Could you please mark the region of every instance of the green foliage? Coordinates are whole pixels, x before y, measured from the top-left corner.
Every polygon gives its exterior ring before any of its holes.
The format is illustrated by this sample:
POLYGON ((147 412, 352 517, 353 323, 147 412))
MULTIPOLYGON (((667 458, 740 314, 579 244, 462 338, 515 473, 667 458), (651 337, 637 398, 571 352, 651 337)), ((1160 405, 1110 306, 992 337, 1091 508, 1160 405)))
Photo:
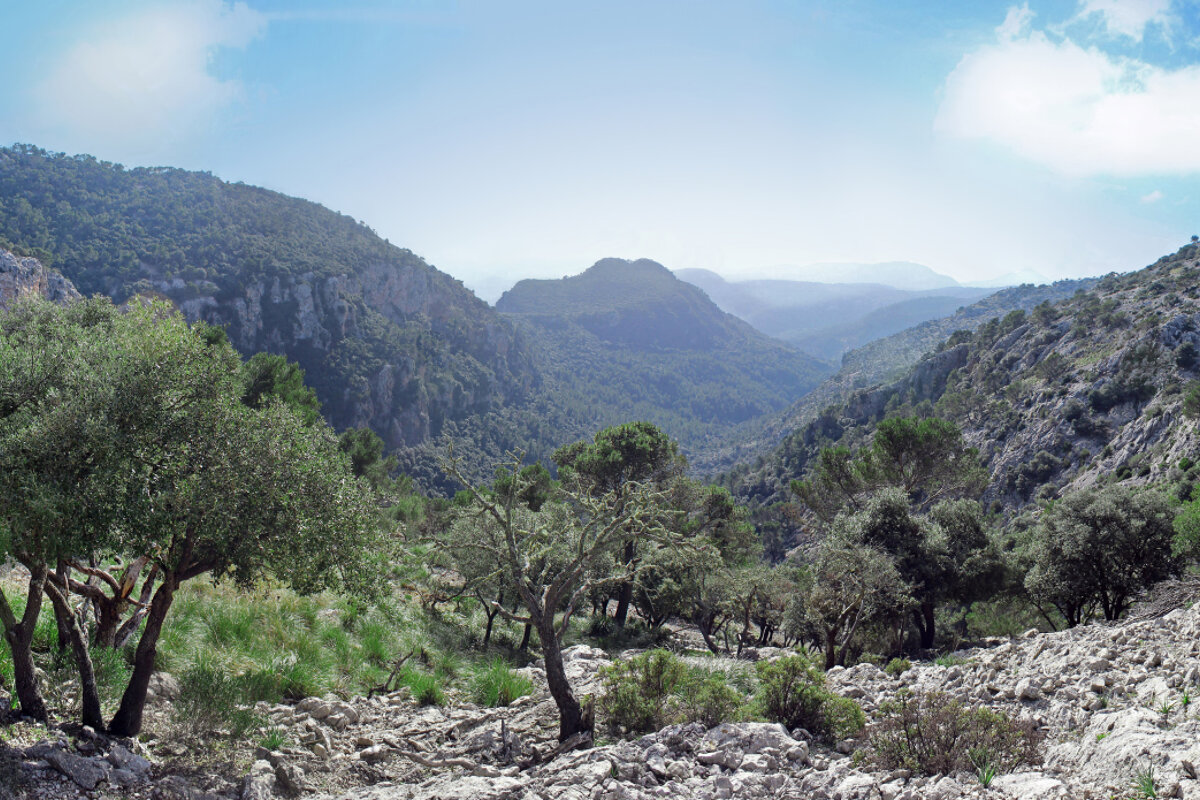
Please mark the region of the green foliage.
POLYGON ((529 678, 519 675, 502 659, 497 659, 479 668, 472 681, 472 697, 475 703, 488 707, 498 707, 510 705, 516 699, 530 694, 532 690, 532 682, 529 678))
POLYGON ((190 727, 194 733, 202 733, 221 728, 227 728, 235 739, 240 739, 251 729, 260 725, 263 720, 248 706, 244 686, 236 679, 210 663, 201 660, 179 676, 181 690, 180 695, 174 705, 175 721, 190 727))
POLYGON ((1133 788, 1138 798, 1156 798, 1158 787, 1154 767, 1151 765, 1140 771, 1136 774, 1133 780, 1133 788))
POLYGON ((798 655, 783 658, 773 662, 759 662, 757 666, 760 687, 756 700, 763 714, 768 720, 782 723, 790 729, 802 728, 819 737, 836 740, 855 735, 865 726, 865 715, 853 700, 835 695, 826 689, 824 676, 807 658, 798 655))
POLYGON ((320 404, 314 391, 304 383, 304 370, 283 356, 266 353, 255 353, 242 367, 244 388, 241 401, 250 408, 263 408, 275 397, 301 418, 306 425, 313 425, 320 417, 320 404))
POLYGON ((1175 510, 1167 498, 1155 492, 1135 492, 1119 485, 1099 490, 1086 490, 1070 494, 1047 510, 1034 530, 1030 553, 1033 564, 1024 583, 1034 600, 1057 608, 1070 626, 1081 623, 1099 608, 1106 620, 1116 620, 1128 607, 1133 597, 1141 590, 1177 572, 1180 567, 1172 554, 1175 510))
POLYGON ((960 428, 956 424, 939 418, 896 417, 881 421, 877 426, 870 446, 861 448, 853 454, 846 448, 827 448, 822 450, 806 481, 794 481, 790 487, 806 505, 828 522, 847 505, 855 505, 866 495, 884 488, 898 488, 916 507, 926 510, 945 498, 976 495, 982 488, 986 479, 976 450, 965 445, 960 428))
POLYGON ((968 708, 940 692, 914 694, 902 690, 895 699, 881 704, 879 717, 867 730, 869 758, 883 769, 908 769, 923 775, 943 775, 970 770, 982 776, 1010 770, 1021 765, 1040 764, 1041 732, 1028 720, 1012 720, 1003 713, 980 707, 968 708))
POLYGON ((664 650, 656 649, 601 669, 602 691, 597 706, 606 725, 613 734, 653 732, 671 724, 699 721, 710 727, 736 718, 746 701, 746 697, 728 683, 722 673, 689 666, 676 656, 664 650))
POLYGON ((898 677, 911 668, 912 664, 908 659, 896 657, 890 660, 884 668, 885 673, 893 677, 898 677))
POLYGON ((1186 387, 1184 393, 1182 408, 1184 415, 1190 418, 1200 417, 1200 381, 1192 381, 1186 387))
POLYGON ((401 682, 409 688, 414 699, 423 706, 441 706, 446 704, 446 698, 443 687, 443 679, 436 674, 419 670, 409 670, 401 682))
POLYGON ((647 732, 661 728, 667 716, 667 703, 684 689, 688 678, 688 670, 684 663, 666 650, 652 650, 646 653, 604 668, 600 674, 603 692, 598 701, 598 707, 611 731, 647 732))

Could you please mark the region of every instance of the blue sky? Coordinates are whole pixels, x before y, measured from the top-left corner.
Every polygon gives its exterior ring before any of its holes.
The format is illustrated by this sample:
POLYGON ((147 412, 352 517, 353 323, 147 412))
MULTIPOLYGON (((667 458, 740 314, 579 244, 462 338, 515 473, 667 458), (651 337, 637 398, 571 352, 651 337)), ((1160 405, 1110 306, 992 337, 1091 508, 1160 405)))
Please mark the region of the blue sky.
POLYGON ((787 266, 816 262, 913 260, 968 282, 1019 272, 1066 278, 1139 267, 1180 246, 1200 225, 1200 8, 1177 0, 1078 0, 1021 4, 904 2, 591 2, 478 2, 41 0, 0 4, 0 26, 6 31, 5 78, 0 87, 0 143, 22 142, 129 164, 182 166, 306 197, 355 217, 491 298, 520 277, 572 275, 603 256, 651 257, 673 268, 708 267, 731 277, 787 274, 787 266))

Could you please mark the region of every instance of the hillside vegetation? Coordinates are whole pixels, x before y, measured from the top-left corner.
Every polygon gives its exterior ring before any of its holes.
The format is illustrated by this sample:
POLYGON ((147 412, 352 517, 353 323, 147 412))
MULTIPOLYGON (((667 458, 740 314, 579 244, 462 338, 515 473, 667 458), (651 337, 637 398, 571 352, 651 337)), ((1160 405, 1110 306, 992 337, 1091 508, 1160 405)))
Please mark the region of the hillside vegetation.
POLYGON ((521 401, 538 382, 525 341, 502 318, 460 284, 407 250, 389 244, 361 223, 314 203, 252 186, 227 183, 207 174, 167 168, 129 169, 89 157, 54 154, 28 146, 0 149, 0 246, 36 256, 68 277, 86 295, 101 293, 119 302, 134 294, 166 296, 189 316, 224 327, 235 346, 246 356, 267 349, 299 363, 322 402, 324 414, 338 428, 371 426, 392 448, 416 445, 442 433, 444 424, 521 401))
MULTIPOLYGON (((1030 312, 1017 308, 973 328, 955 332, 895 381, 856 388, 787 435, 777 449, 756 468, 748 468, 732 479, 740 496, 761 504, 788 500, 787 481, 805 474, 822 447, 836 444, 852 447, 868 439, 883 418, 908 413, 935 415, 959 424, 967 441, 978 448, 990 478, 982 499, 1009 513, 1068 491, 1111 482, 1177 482, 1179 497, 1189 497, 1197 435, 1189 405, 1198 377, 1196 351, 1200 343, 1200 269, 1197 246, 1190 245, 1142 270, 1083 283, 1069 298, 1037 304, 1030 312)), ((884 353, 903 353, 945 330, 949 321, 917 328, 899 340, 883 340, 859 356, 848 358, 842 374, 876 371, 884 353)))
POLYGON ((613 258, 602 260, 581 274, 559 280, 524 280, 503 295, 496 308, 519 327, 532 345, 551 405, 570 410, 590 430, 628 420, 643 419, 656 423, 679 440, 689 456, 702 454, 715 438, 738 425, 782 409, 814 387, 832 370, 831 366, 764 335, 717 307, 700 290, 674 277, 666 268, 650 260, 627 261, 613 258))

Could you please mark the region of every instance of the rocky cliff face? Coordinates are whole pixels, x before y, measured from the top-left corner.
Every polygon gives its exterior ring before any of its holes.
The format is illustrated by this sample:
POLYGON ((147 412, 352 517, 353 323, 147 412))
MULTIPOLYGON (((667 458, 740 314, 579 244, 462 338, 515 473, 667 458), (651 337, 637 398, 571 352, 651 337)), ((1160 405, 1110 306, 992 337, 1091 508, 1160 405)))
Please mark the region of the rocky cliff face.
POLYGON ((36 259, 19 257, 8 251, 0 249, 0 307, 17 300, 32 296, 40 296, 57 304, 80 298, 79 293, 71 282, 59 273, 45 267, 36 259))
POLYGON ((404 263, 375 262, 357 271, 331 275, 287 274, 247 281, 231 291, 213 284, 186 283, 180 279, 151 281, 154 289, 172 299, 188 317, 224 327, 237 348, 245 354, 267 351, 285 354, 306 369, 307 380, 317 391, 329 420, 337 427, 371 427, 393 448, 412 447, 440 434, 446 419, 458 419, 520 401, 537 382, 524 341, 513 328, 453 280, 427 267, 418 270, 404 263))

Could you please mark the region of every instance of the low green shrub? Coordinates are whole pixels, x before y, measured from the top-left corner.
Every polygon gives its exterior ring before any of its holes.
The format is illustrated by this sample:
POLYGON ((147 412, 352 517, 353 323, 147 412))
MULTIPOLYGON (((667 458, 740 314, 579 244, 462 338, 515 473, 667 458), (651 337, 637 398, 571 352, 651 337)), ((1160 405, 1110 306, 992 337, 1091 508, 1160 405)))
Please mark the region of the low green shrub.
POLYGON ((409 670, 401 674, 400 684, 408 686, 414 699, 423 706, 442 706, 447 702, 442 685, 442 679, 437 675, 418 670, 409 670))
POLYGON ((515 699, 531 694, 532 690, 532 681, 528 678, 518 674, 502 659, 497 659, 477 670, 472 681, 472 699, 478 704, 489 707, 509 706, 515 699))
POLYGON ((262 720, 252 709, 247 707, 245 685, 237 678, 229 675, 217 667, 203 660, 196 663, 180 676, 180 695, 175 704, 175 718, 177 722, 190 728, 197 734, 223 728, 227 729, 235 739, 243 738, 249 730, 262 724, 262 720))
POLYGON ((890 660, 884 669, 885 673, 893 677, 897 677, 910 669, 912 665, 908 659, 896 657, 890 660))
POLYGON ((1022 764, 1036 765, 1040 763, 1041 732, 1030 721, 1012 719, 1002 713, 981 707, 967 707, 941 692, 915 693, 901 691, 894 700, 881 704, 877 720, 867 731, 869 758, 884 769, 906 769, 925 775, 942 775, 962 771, 978 772, 982 764, 992 771, 1008 771, 1022 764))
POLYGON ((865 715, 853 700, 833 694, 826 688, 824 675, 805 657, 797 655, 783 658, 773 662, 760 662, 757 666, 760 685, 757 701, 762 714, 769 720, 782 723, 790 729, 802 728, 815 735, 827 739, 840 739, 857 734, 865 726, 865 715))
POLYGON ((600 670, 603 691, 597 703, 601 716, 611 733, 644 733, 658 730, 667 725, 698 721, 709 727, 738 718, 743 714, 748 698, 727 682, 725 674, 719 670, 708 670, 701 666, 691 666, 670 652, 660 649, 653 650, 600 670))

